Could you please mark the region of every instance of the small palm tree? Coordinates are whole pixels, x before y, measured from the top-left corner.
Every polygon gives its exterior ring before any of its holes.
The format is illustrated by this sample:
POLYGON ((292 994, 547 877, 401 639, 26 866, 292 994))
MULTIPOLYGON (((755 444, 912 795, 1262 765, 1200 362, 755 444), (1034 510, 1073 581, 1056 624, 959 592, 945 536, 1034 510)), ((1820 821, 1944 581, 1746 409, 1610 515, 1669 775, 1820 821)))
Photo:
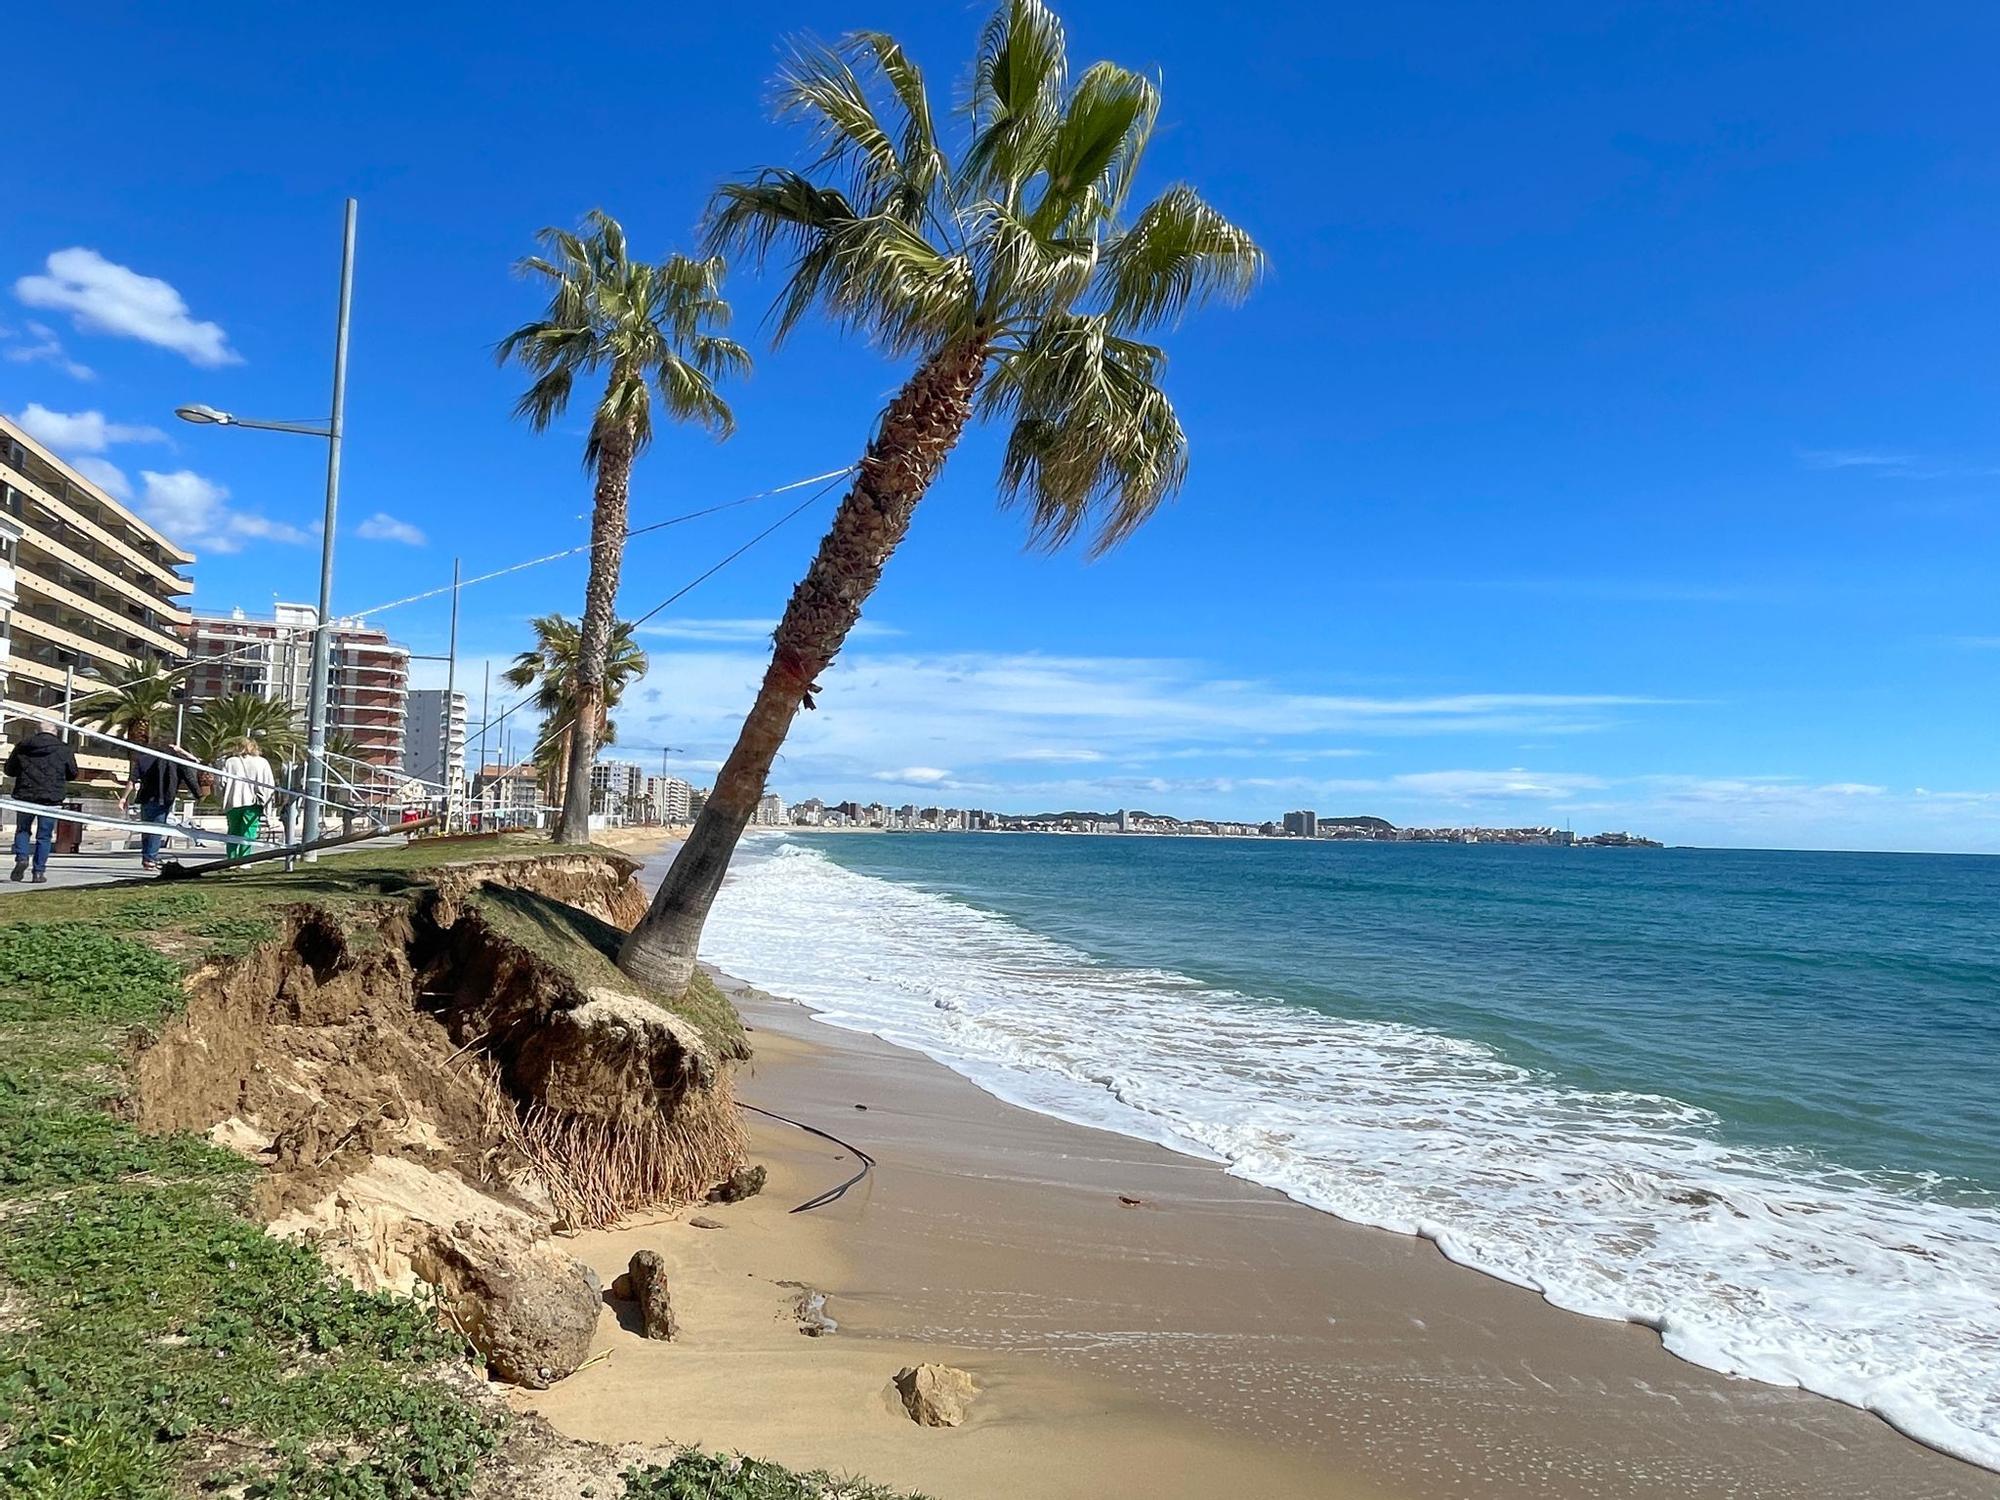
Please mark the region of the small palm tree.
POLYGON ((176 715, 175 680, 164 668, 123 683, 104 676, 102 686, 94 686, 77 697, 78 718, 111 734, 129 738, 134 730, 142 726, 156 737, 172 728, 176 715))
POLYGON ((187 722, 186 742, 196 758, 213 767, 233 751, 234 744, 246 738, 256 740, 274 767, 282 767, 303 755, 306 739, 296 711, 289 703, 269 699, 255 693, 242 692, 229 694, 196 704, 187 722))
POLYGON ((653 397, 671 419, 697 422, 722 437, 733 431, 733 415, 715 387, 723 375, 748 372, 750 360, 744 348, 715 331, 727 325, 731 310, 721 296, 724 262, 674 255, 657 264, 632 261, 621 225, 601 210, 593 210, 578 234, 549 227, 539 237, 548 254, 521 260, 519 270, 548 282, 550 298, 544 317, 522 326, 499 342, 498 359, 519 361, 537 376, 517 404, 515 413, 541 432, 567 409, 577 375, 604 372, 605 382, 584 448, 584 466, 595 475, 591 557, 575 671, 579 712, 573 718, 563 810, 555 835, 560 842, 588 841, 589 770, 594 754, 628 518, 631 464, 651 443, 653 397))
POLYGON ((781 252, 788 276, 774 313, 780 338, 815 309, 916 367, 882 415, 850 489, 776 630, 771 665, 701 816, 618 961, 630 972, 675 991, 688 984, 704 919, 790 725, 843 645, 921 499, 976 413, 1007 423, 1000 495, 1027 510, 1031 539, 1050 549, 1082 537, 1098 553, 1131 536, 1184 481, 1186 437, 1159 382, 1166 356, 1147 336, 1209 298, 1241 299, 1260 275, 1264 257, 1251 238, 1186 186, 1175 186, 1135 211, 1130 199, 1159 106, 1151 80, 1106 62, 1070 80, 1063 27, 1041 0, 1004 0, 982 33, 963 117, 962 150, 954 164, 939 136, 924 76, 891 36, 858 32, 836 47, 799 45, 777 79, 778 115, 804 124, 820 152, 809 172, 772 168, 720 188, 710 214, 711 245, 745 249, 759 265, 781 252))
MULTIPOLYGON (((537 646, 516 656, 514 665, 503 674, 503 681, 518 689, 535 689, 535 705, 543 721, 533 758, 546 789, 564 786, 574 742, 569 732, 577 713, 577 664, 582 652, 581 633, 575 623, 559 613, 533 619, 537 646)), ((647 654, 636 644, 632 622, 615 622, 604 659, 604 677, 592 742, 594 746, 613 743, 617 731, 608 711, 617 705, 630 684, 643 676, 649 664, 647 654)))

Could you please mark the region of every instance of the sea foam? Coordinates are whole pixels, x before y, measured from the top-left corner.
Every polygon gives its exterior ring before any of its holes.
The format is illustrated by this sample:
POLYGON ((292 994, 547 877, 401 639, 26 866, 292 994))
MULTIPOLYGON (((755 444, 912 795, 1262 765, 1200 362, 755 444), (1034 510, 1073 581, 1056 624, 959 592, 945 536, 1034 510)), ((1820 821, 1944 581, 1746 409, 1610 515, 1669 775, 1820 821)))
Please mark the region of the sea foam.
POLYGON ((1815 1157, 1729 1145, 1709 1112, 1660 1095, 1582 1090, 1511 1064, 1488 1046, 1418 1027, 1343 1018, 1203 984, 1171 971, 1112 966, 1002 918, 932 893, 845 870, 815 850, 779 841, 738 860, 708 925, 703 955, 732 974, 810 1006, 823 1020, 922 1051, 1012 1103, 1224 1162, 1230 1171, 1345 1219, 1431 1238, 1451 1260, 1537 1291, 1561 1309, 1654 1326, 1674 1354, 1719 1371, 1807 1389, 1876 1413, 1911 1436, 1976 1464, 2000 1470, 2000 1214, 1986 1206, 1937 1200, 1815 1157))

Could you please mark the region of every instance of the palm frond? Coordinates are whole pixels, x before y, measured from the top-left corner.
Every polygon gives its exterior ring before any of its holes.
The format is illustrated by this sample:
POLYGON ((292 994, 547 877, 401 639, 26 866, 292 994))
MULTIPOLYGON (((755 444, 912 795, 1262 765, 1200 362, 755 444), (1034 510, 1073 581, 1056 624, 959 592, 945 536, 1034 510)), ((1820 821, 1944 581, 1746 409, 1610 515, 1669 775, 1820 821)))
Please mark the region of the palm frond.
POLYGON ((777 80, 777 113, 781 119, 796 118, 805 122, 821 152, 814 170, 837 167, 848 175, 852 196, 870 211, 878 211, 905 186, 905 166, 890 127, 882 122, 859 74, 841 52, 816 43, 797 41, 777 80))
POLYGON ((690 362, 698 369, 712 378, 730 375, 747 376, 752 370, 753 362, 749 352, 734 340, 714 335, 698 335, 689 340, 690 362))
POLYGON ((841 191, 816 185, 801 173, 769 168, 749 182, 723 183, 711 205, 707 235, 710 246, 739 248, 761 267, 781 243, 792 250, 790 273, 772 313, 774 341, 780 342, 817 306, 837 321, 881 339, 889 352, 903 352, 962 326, 970 311, 971 278, 963 259, 943 252, 914 227, 891 214, 859 214, 841 191))
POLYGON ((1035 218, 1046 230, 1068 223, 1080 207, 1093 219, 1107 219, 1119 211, 1154 127, 1160 103, 1156 86, 1144 76, 1105 61, 1086 70, 1071 93, 1060 122, 1049 136, 1040 166, 1047 183, 1035 218))
POLYGON ((1041 0, 1004 0, 984 30, 975 62, 969 110, 974 134, 961 171, 967 187, 1016 203, 1022 186, 1037 172, 1048 139, 1058 124, 1067 83, 1066 39, 1060 22, 1041 0))
POLYGON ((984 199, 970 207, 966 216, 977 228, 973 243, 982 303, 992 327, 1006 329, 1010 312, 1024 312, 1031 319, 1066 307, 1085 290, 1096 267, 1097 245, 1095 238, 1052 235, 995 199, 984 199))
POLYGON ((534 431, 544 431, 565 411, 572 391, 574 375, 572 366, 563 365, 549 369, 538 377, 516 402, 514 413, 517 418, 526 421, 534 431))
POLYGON ((902 195, 895 207, 899 217, 913 224, 928 210, 931 197, 948 178, 948 163, 938 144, 933 116, 923 75, 898 42, 884 32, 862 31, 851 34, 844 45, 844 57, 870 65, 896 100, 902 119, 900 150, 902 195))
POLYGON ((721 439, 734 432, 734 417, 731 408, 719 395, 708 373, 695 362, 675 358, 662 363, 654 374, 663 407, 677 420, 698 422, 721 439))
POLYGON ((1266 266, 1265 256, 1250 235, 1214 210, 1189 187, 1174 187, 1147 206, 1127 231, 1113 239, 1106 252, 1101 280, 1105 307, 1120 325, 1138 329, 1178 321, 1190 307, 1214 298, 1233 303, 1247 297, 1266 266))
POLYGON ((1001 486, 1004 503, 1025 505, 1029 513, 1031 541, 1052 550, 1088 533, 1092 555, 1108 550, 1140 527, 1185 480, 1187 440, 1171 404, 1157 383, 1166 361, 1158 347, 1118 335, 1104 314, 1069 315, 1047 319, 1026 342, 1004 354, 982 397, 986 412, 1014 418, 1002 465, 1001 486))
POLYGON ((289 703, 268 699, 257 693, 241 692, 228 694, 196 704, 186 726, 187 743, 197 758, 212 766, 234 750, 235 744, 245 739, 256 740, 274 765, 282 766, 295 760, 303 753, 306 738, 297 713, 289 703))

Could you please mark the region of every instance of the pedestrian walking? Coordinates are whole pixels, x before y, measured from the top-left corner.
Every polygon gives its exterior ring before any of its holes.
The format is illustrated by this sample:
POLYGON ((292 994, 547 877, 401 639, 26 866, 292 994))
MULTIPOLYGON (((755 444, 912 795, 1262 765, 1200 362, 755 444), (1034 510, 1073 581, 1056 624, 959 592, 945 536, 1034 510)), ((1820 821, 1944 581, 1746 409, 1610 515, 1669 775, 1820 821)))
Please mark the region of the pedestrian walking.
POLYGON ((272 767, 255 739, 246 738, 238 742, 234 752, 223 761, 221 795, 227 825, 229 859, 239 859, 250 853, 261 830, 262 820, 274 793, 275 779, 272 767))
MULTIPOLYGON (((119 801, 120 810, 127 809, 134 795, 138 798, 141 820, 158 825, 169 817, 182 791, 198 797, 200 788, 193 768, 179 762, 189 759, 181 746, 169 740, 164 755, 151 751, 153 735, 149 725, 141 724, 134 726, 130 733, 133 743, 150 748, 133 751, 127 786, 119 801)), ((141 833, 142 870, 158 870, 163 836, 157 833, 141 833)))
POLYGON ((13 796, 16 801, 48 807, 48 813, 19 811, 13 845, 14 863, 10 879, 18 883, 32 871, 33 883, 47 883, 46 871, 57 818, 68 783, 78 777, 79 767, 70 747, 56 735, 52 721, 38 721, 34 731, 12 749, 4 765, 4 775, 13 778, 13 796))

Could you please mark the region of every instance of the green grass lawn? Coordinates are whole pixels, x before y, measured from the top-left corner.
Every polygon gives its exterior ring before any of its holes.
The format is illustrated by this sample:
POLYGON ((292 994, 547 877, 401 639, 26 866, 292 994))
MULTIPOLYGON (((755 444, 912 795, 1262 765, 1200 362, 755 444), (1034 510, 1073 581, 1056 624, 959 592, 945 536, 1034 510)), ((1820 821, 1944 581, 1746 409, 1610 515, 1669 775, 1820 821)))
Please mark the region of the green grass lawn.
POLYGON ((493 1414, 466 1399, 467 1382, 445 1378, 468 1357, 420 1304, 360 1293, 332 1278, 311 1249, 270 1239, 245 1211, 254 1166, 191 1135, 143 1136, 123 1116, 128 1037, 156 1027, 181 1005, 183 974, 202 959, 251 947, 278 932, 278 909, 305 898, 336 909, 380 901, 411 880, 420 863, 403 850, 388 859, 327 861, 300 886, 253 871, 178 887, 151 882, 17 895, 0 930, 0 1479, 0 1494, 43 1500, 146 1500, 244 1480, 252 1497, 461 1496, 499 1432, 493 1414))
MULTIPOLYGON (((480 1459, 504 1438, 502 1417, 478 1398, 468 1351, 417 1302, 359 1292, 332 1277, 311 1248, 270 1239, 246 1211, 257 1167, 193 1135, 141 1135, 122 1110, 132 1035, 155 1029, 182 1004, 184 976, 205 960, 244 951, 279 934, 286 907, 309 902, 370 933, 387 905, 416 896, 439 865, 550 852, 538 839, 334 856, 289 875, 266 866, 175 885, 151 881, 23 893, 8 898, 0 928, 0 1495, 28 1500, 137 1500, 229 1490, 260 1500, 442 1500, 470 1494, 480 1459)), ((613 968, 617 929, 537 896, 489 887, 470 898, 498 931, 562 965, 583 982, 635 988, 613 968)), ((692 1454, 628 1478, 628 1495, 753 1500, 894 1500, 870 1486, 692 1454)), ((677 1007, 729 1055, 744 1039, 734 1009, 706 982, 677 1007)))

